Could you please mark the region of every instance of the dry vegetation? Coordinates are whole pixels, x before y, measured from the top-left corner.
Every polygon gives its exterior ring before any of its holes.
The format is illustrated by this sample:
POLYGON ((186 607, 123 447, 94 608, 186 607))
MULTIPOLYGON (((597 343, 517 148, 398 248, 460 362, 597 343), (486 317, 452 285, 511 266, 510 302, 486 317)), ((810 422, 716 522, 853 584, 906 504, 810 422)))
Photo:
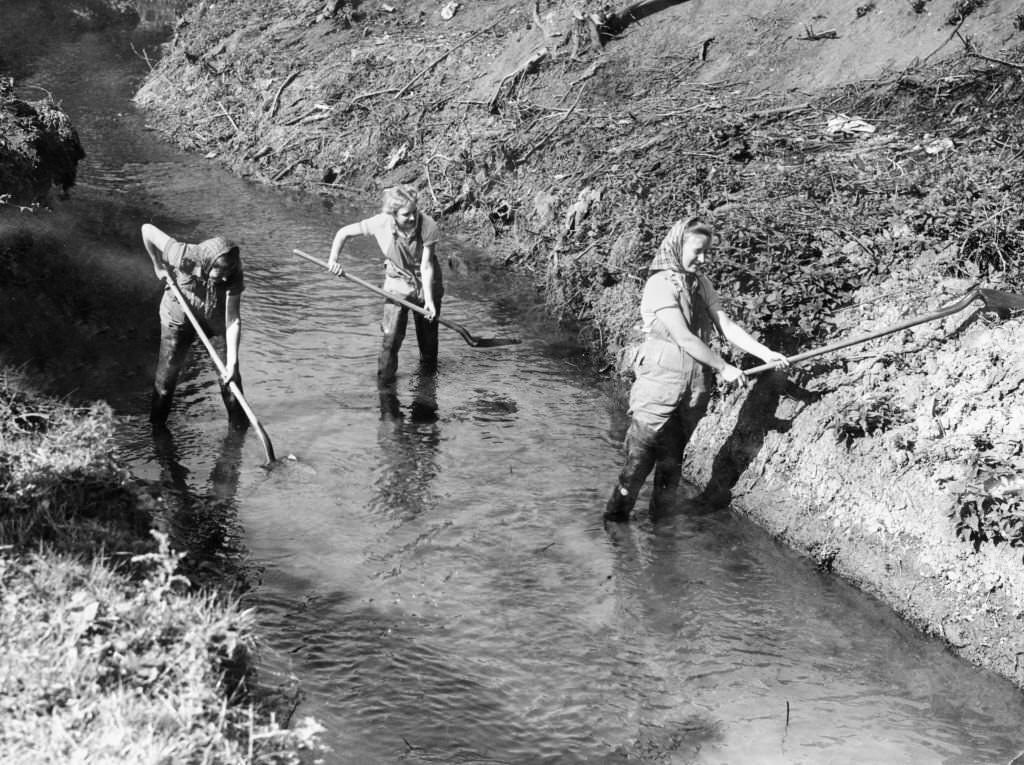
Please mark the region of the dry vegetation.
MULTIPOLYGON (((417 183, 430 211, 538 283, 553 314, 578 329, 594 349, 595 367, 625 371, 646 264, 671 221, 696 212, 712 220, 723 234, 711 270, 734 315, 773 344, 793 353, 933 310, 976 284, 1024 295, 1018 260, 1024 241, 1024 216, 1019 201, 1024 105, 1024 23, 1007 3, 769 3, 755 15, 731 2, 693 24, 685 3, 638 3, 616 13, 599 4, 468 2, 445 24, 429 2, 397 6, 276 0, 260 14, 238 0, 189 13, 138 98, 169 137, 262 183, 312 188, 328 195, 375 195, 378 187, 401 181, 417 183), (858 72, 914 42, 918 46, 895 67, 836 80, 836 61, 858 72), (778 87, 791 71, 804 74, 805 87, 778 87)), ((992 624, 964 643, 966 655, 1024 683, 1010 649, 996 648, 1023 607, 1018 546, 1024 542, 1018 477, 1024 472, 1018 405, 1021 358, 1008 350, 1021 324, 978 314, 931 325, 819 360, 789 381, 786 395, 752 391, 740 408, 720 399, 700 441, 722 447, 694 457, 693 478, 723 478, 754 498, 795 486, 793 507, 759 519, 825 562, 862 555, 845 569, 921 626, 944 636, 945 625, 992 624), (926 513, 898 492, 902 485, 929 499, 926 513), (985 610, 994 591, 1008 603, 1000 618, 985 610), (889 576, 906 555, 908 578, 889 576), (912 560, 920 549, 935 557, 927 566, 912 560), (975 579, 992 588, 986 596, 969 583, 975 579)))

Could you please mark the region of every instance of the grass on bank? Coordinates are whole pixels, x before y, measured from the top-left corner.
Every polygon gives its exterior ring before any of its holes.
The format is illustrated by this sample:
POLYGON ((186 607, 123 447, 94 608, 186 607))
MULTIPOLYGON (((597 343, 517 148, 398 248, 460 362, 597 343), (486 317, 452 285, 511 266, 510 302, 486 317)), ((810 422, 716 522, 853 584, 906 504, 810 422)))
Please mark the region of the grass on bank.
POLYGON ((0 716, 0 761, 13 765, 51 763, 292 763, 317 761, 316 724, 311 719, 287 728, 296 701, 264 692, 255 684, 252 616, 217 593, 200 591, 176 573, 181 556, 168 549, 165 536, 149 530, 158 520, 147 506, 147 495, 133 487, 132 478, 109 456, 112 414, 103 404, 81 409, 36 394, 25 381, 9 374, 0 380, 0 716))

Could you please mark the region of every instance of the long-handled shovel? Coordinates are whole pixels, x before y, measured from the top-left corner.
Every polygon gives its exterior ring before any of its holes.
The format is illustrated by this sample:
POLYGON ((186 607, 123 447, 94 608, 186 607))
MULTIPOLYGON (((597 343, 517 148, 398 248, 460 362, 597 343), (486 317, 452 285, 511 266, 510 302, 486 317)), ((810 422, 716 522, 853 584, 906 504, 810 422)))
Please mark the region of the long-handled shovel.
MULTIPOLYGON (((976 286, 967 292, 956 302, 927 314, 905 320, 891 327, 833 343, 823 347, 796 354, 787 358, 791 364, 900 331, 907 328, 957 313, 977 299, 981 299, 984 305, 983 310, 996 312, 1001 318, 1007 318, 1013 313, 1024 311, 1024 296, 988 289, 981 288, 976 286)), ((776 367, 777 363, 767 363, 744 370, 744 374, 749 377, 776 367)))
MULTIPOLYGON (((184 313, 191 323, 219 372, 222 379, 226 376, 227 370, 209 339, 201 327, 171 274, 167 270, 165 280, 177 299, 184 313)), ((249 421, 256 431, 264 449, 268 464, 276 461, 274 450, 269 435, 259 422, 255 414, 244 397, 240 388, 234 380, 229 380, 228 385, 229 389, 239 403, 249 421)))
MULTIPOLYGON (((521 341, 517 338, 479 338, 474 336, 465 328, 461 325, 441 317, 436 317, 439 323, 457 332, 470 346, 479 348, 494 347, 517 344, 521 341)), ((421 315, 427 315, 424 308, 346 272, 342 271, 338 276, 345 278, 379 295, 392 302, 405 307, 421 315)), ((328 262, 296 249, 292 251, 297 255, 324 268, 329 270, 328 262)))

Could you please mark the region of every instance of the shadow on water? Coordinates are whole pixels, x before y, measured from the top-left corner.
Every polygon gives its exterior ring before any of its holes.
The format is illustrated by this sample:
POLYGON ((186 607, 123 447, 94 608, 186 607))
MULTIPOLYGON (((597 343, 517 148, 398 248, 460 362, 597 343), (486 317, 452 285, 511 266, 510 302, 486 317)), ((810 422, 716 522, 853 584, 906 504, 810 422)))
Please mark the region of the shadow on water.
MULTIPOLYGON (((615 559, 611 581, 626 609, 622 619, 640 627, 608 634, 621 660, 646 679, 637 745, 650 727, 663 734, 659 741, 679 744, 683 762, 719 762, 710 753, 722 746, 739 760, 775 764, 834 762, 841 763, 895 762, 974 763, 1000 762, 998 752, 1013 751, 1013 733, 999 744, 988 736, 986 719, 1002 712, 986 688, 990 680, 952 657, 940 640, 927 640, 883 603, 867 597, 849 583, 818 571, 813 563, 767 538, 758 526, 728 513, 657 519, 653 525, 616 525, 609 535, 615 559), (869 688, 883 689, 929 720, 924 729, 899 723, 896 737, 882 732, 889 724, 877 716, 877 696, 869 688), (829 692, 805 694, 805 664, 811 656, 819 687, 829 692), (822 756, 819 722, 828 718, 828 756, 822 756), (694 738, 663 737, 676 723, 694 738), (773 573, 788 570, 799 574, 786 583, 775 580, 773 573), (842 623, 842 614, 857 610, 857 623, 842 623), (953 696, 937 690, 941 687, 957 688, 953 696)), ((593 682, 602 683, 602 664, 594 664, 593 682)))
MULTIPOLYGON (((256 611, 263 647, 261 673, 296 674, 307 696, 301 712, 321 720, 341 763, 741 763, 814 765, 824 762, 994 763, 1018 753, 1023 700, 1008 685, 957 661, 871 599, 820 573, 729 512, 639 519, 611 537, 600 526, 601 505, 618 460, 604 436, 607 400, 577 345, 559 343, 530 285, 525 290, 484 256, 445 239, 445 251, 465 256, 445 304, 454 320, 485 336, 521 335, 523 344, 495 350, 472 350, 446 330, 438 374, 424 375, 403 356, 397 388, 381 398, 374 385, 380 302, 314 273, 287 255, 296 244, 324 254, 338 225, 362 214, 338 200, 253 186, 157 142, 129 101, 146 68, 124 39, 89 32, 70 45, 57 33, 37 82, 65 100, 85 139, 89 156, 77 190, 47 215, 72 260, 85 262, 108 294, 109 306, 89 308, 98 317, 80 368, 64 370, 72 387, 98 373, 94 388, 124 416, 119 444, 138 476, 161 484, 173 533, 196 567, 235 584, 256 611), (267 471, 259 467, 259 443, 228 433, 210 365, 193 357, 179 387, 170 438, 155 438, 143 420, 155 357, 159 285, 141 249, 138 228, 147 219, 187 242, 224 229, 242 237, 246 269, 244 367, 250 400, 279 446, 301 456, 267 471)), ((714 472, 729 489, 772 427, 784 392, 768 386, 754 389, 714 472)), ((369 279, 379 279, 379 252, 353 242, 352 268, 369 279)), ((28 0, 5 0, 4 8, 30 9, 28 0)))
POLYGON ((436 370, 420 368, 412 383, 412 400, 406 412, 394 386, 379 391, 380 405, 380 422, 378 428, 378 441, 381 457, 379 475, 374 483, 374 495, 370 506, 384 513, 400 513, 400 520, 412 519, 435 506, 437 501, 431 497, 430 487, 439 470, 436 459, 441 440, 437 395, 437 383, 436 370))
POLYGON ((323 706, 345 716, 346 724, 336 731, 336 752, 346 752, 351 744, 359 753, 351 762, 467 763, 478 765, 505 763, 543 763, 573 765, 600 761, 574 753, 583 742, 570 746, 554 744, 536 724, 510 703, 488 664, 450 651, 445 637, 449 627, 427 616, 399 609, 385 601, 361 601, 353 592, 320 590, 318 582, 290 579, 280 590, 314 593, 299 601, 276 603, 262 601, 262 607, 283 608, 282 617, 294 624, 293 635, 302 637, 285 647, 291 672, 317 677, 329 691, 324 692, 323 706))
POLYGON ((238 513, 238 491, 245 434, 229 427, 222 441, 204 491, 194 489, 191 471, 183 464, 173 432, 165 426, 153 426, 152 431, 153 456, 160 469, 158 481, 163 508, 163 519, 172 548, 185 554, 182 564, 183 572, 197 581, 212 583, 220 587, 227 586, 236 593, 244 592, 253 585, 252 571, 247 565, 238 513))

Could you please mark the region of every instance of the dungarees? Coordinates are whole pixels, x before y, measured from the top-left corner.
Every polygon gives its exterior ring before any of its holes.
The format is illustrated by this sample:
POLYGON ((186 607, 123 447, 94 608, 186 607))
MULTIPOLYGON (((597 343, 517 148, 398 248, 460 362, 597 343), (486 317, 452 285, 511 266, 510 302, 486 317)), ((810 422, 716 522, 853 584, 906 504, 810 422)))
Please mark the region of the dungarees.
MULTIPOLYGON (((418 217, 414 233, 406 238, 395 232, 387 257, 383 289, 418 305, 423 305, 422 284, 419 273, 422 252, 421 219, 418 217)), ((381 323, 383 338, 378 360, 378 384, 383 387, 392 385, 395 380, 398 362, 398 353, 406 333, 409 309, 391 302, 386 302, 381 323)), ((438 354, 438 323, 427 319, 419 313, 414 313, 414 323, 422 366, 429 371, 435 370, 438 354)), ((433 284, 434 305, 439 315, 443 293, 440 269, 435 266, 433 284)))
MULTIPOLYGON (((651 506, 653 512, 671 500, 680 483, 683 453, 697 425, 706 412, 714 377, 711 368, 697 361, 677 345, 660 322, 655 320, 640 349, 635 367, 636 379, 630 391, 630 424, 625 441, 627 456, 616 486, 608 502, 605 517, 612 520, 623 520, 627 518, 651 469, 655 472, 651 506)), ((691 304, 690 330, 706 342, 714 326, 707 303, 697 283, 688 288, 691 304)))
MULTIPOLYGON (((151 397, 150 420, 154 425, 164 425, 169 416, 179 375, 187 360, 190 349, 197 338, 196 332, 178 304, 177 297, 166 287, 160 305, 161 338, 151 397)), ((163 255, 174 274, 179 287, 208 337, 214 337, 223 333, 223 322, 221 318, 228 288, 224 285, 213 285, 206 280, 209 264, 219 253, 203 252, 202 245, 188 245, 172 239, 166 246, 163 255)), ((219 382, 220 391, 231 425, 237 429, 247 428, 249 423, 244 411, 228 386, 219 382)), ((242 389, 240 369, 236 366, 235 383, 242 389)))

